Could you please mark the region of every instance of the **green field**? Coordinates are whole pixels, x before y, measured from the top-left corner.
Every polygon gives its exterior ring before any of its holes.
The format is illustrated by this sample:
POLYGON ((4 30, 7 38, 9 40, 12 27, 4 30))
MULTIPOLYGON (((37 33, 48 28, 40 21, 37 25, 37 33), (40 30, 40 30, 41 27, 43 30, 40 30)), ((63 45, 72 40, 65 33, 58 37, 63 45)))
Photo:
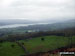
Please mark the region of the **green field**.
MULTIPOLYGON (((42 52, 46 52, 52 50, 54 50, 58 48, 63 47, 70 45, 70 39, 68 37, 56 36, 45 36, 42 38, 44 38, 43 42, 41 39, 42 37, 34 38, 33 38, 26 40, 22 40, 18 42, 23 43, 24 43, 24 45, 26 49, 26 51, 30 54, 31 53, 42 52)), ((13 42, 3 42, 5 43, 0 43, 0 56, 19 56, 27 53, 24 52, 24 51, 17 43, 13 42), (14 45, 14 47, 11 47, 11 45, 14 45)), ((73 37, 72 38, 72 43, 75 44, 75 36, 73 37)))

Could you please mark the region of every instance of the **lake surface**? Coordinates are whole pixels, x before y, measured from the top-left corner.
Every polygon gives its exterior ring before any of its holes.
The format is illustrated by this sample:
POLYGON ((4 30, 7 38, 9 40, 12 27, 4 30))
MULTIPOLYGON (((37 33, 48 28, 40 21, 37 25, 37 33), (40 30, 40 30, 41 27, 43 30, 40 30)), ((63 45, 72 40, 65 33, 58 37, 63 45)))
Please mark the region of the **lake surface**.
POLYGON ((38 23, 36 24, 16 24, 8 25, 0 26, 0 29, 7 28, 13 28, 25 26, 26 27, 32 25, 45 25, 50 23, 38 23))

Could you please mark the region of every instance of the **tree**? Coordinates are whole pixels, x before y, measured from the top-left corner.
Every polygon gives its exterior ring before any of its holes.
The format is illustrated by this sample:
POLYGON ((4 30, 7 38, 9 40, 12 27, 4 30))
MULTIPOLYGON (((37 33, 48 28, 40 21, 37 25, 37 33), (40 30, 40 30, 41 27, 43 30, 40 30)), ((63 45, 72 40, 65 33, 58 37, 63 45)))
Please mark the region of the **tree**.
POLYGON ((3 43, 3 40, 0 40, 0 43, 3 43))
POLYGON ((22 44, 23 45, 24 45, 23 41, 22 44))
POLYGON ((46 39, 42 38, 40 39, 43 41, 46 39))
POLYGON ((10 46, 13 48, 16 46, 13 44, 10 46))

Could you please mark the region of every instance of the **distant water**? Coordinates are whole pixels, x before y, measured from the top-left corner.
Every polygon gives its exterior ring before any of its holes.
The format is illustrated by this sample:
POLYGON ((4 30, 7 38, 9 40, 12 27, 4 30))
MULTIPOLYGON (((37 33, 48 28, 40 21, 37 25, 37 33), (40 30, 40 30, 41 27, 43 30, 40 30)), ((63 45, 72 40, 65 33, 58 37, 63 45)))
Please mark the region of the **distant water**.
POLYGON ((7 28, 13 28, 25 26, 26 27, 32 25, 41 25, 50 24, 48 23, 38 23, 36 24, 16 24, 8 25, 0 26, 0 29, 7 28))

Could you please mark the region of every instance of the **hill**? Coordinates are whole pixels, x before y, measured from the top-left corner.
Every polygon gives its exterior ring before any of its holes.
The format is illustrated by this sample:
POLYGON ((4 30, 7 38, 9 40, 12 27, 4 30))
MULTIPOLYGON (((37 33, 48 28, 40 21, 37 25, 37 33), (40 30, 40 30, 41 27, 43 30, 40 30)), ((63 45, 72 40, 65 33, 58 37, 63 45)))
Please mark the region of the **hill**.
POLYGON ((18 24, 31 24, 36 22, 34 22, 29 20, 25 20, 21 19, 23 20, 19 19, 0 19, 0 25, 5 25, 18 24))
POLYGON ((44 31, 48 31, 57 30, 61 29, 60 30, 62 29, 75 27, 75 19, 71 20, 65 21, 55 23, 49 24, 44 24, 34 25, 30 25, 27 27, 21 27, 17 28, 19 29, 22 30, 20 29, 29 30, 33 30, 44 31))

